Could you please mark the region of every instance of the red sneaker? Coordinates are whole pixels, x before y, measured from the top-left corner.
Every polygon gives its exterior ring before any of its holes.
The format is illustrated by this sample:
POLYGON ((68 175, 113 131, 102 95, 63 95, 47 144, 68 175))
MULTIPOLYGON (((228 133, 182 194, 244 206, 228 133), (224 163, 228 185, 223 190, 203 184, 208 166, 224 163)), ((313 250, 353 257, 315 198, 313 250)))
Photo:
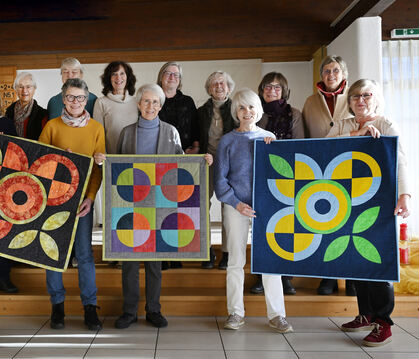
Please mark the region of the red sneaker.
POLYGON ((371 318, 370 316, 358 315, 355 319, 350 322, 342 324, 341 327, 342 330, 348 332, 366 331, 373 330, 375 326, 370 322, 371 318))
POLYGON ((388 343, 392 340, 391 325, 388 323, 379 319, 377 319, 375 323, 373 323, 375 327, 370 334, 366 336, 363 340, 364 345, 373 347, 380 346, 384 345, 388 343))

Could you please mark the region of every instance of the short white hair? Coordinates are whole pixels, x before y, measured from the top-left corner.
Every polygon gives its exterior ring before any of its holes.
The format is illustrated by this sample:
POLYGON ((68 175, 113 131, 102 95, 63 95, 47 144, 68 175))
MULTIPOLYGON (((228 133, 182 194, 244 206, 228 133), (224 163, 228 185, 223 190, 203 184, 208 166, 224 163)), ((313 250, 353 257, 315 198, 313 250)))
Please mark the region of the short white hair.
POLYGON ((16 77, 13 86, 14 90, 17 90, 17 88, 19 85, 20 81, 27 77, 30 78, 31 82, 32 82, 32 86, 36 89, 37 87, 35 78, 33 74, 29 72, 20 72, 16 77))
POLYGON ((253 106, 256 112, 256 116, 257 122, 262 118, 263 112, 263 108, 259 96, 255 92, 248 88, 244 88, 237 91, 232 100, 231 109, 231 114, 234 120, 238 123, 239 121, 237 117, 237 110, 240 105, 249 106, 253 106))
POLYGON ((137 104, 141 101, 142 97, 145 92, 151 92, 158 96, 160 101, 160 106, 163 107, 166 98, 164 92, 160 86, 156 84, 145 84, 138 89, 136 95, 137 104))
POLYGON ((81 74, 83 74, 84 70, 82 65, 81 64, 77 59, 72 57, 68 57, 63 60, 61 64, 60 72, 62 75, 63 70, 66 68, 75 68, 80 70, 81 74))

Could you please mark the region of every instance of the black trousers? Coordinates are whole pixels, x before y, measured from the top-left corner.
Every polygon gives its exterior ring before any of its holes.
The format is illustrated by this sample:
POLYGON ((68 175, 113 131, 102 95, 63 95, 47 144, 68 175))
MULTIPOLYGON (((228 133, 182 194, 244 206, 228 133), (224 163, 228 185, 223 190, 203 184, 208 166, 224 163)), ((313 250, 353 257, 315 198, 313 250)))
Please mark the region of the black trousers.
POLYGON ((10 272, 13 262, 13 261, 3 257, 0 257, 0 280, 9 280, 10 276, 10 272))
MULTIPOLYGON (((140 299, 139 278, 139 266, 140 262, 136 261, 126 261, 122 263, 122 281, 124 301, 123 304, 123 311, 136 316, 138 309, 138 303, 140 299)), ((144 262, 145 268, 145 283, 146 301, 145 312, 160 312, 161 308, 160 302, 161 284, 161 261, 156 262, 144 262)))
POLYGON ((390 317, 391 314, 394 308, 394 291, 393 284, 388 282, 358 281, 354 281, 356 289, 359 312, 360 315, 370 315, 373 322, 377 319, 380 319, 392 325, 394 324, 390 317))

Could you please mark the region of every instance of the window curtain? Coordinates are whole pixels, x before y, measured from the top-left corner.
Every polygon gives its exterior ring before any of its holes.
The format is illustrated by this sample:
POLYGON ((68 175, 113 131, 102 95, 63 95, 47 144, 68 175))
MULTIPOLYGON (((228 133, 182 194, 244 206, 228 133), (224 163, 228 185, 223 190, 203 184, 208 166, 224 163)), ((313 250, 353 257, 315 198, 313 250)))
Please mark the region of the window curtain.
POLYGON ((397 123, 400 129, 400 139, 407 156, 408 164, 408 170, 411 189, 411 214, 407 221, 411 234, 419 238, 419 162, 418 158, 419 154, 419 40, 404 40, 402 41, 383 41, 383 88, 385 103, 385 115, 392 121, 397 123))

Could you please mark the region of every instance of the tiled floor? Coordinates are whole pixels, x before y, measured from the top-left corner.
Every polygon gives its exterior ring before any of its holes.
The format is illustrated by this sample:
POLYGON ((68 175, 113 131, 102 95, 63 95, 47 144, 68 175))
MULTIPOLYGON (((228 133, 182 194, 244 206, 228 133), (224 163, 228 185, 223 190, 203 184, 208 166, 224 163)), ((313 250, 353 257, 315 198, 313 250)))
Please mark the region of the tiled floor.
POLYGON ((51 330, 48 316, 32 317, 2 317, 0 319, 0 358, 119 358, 224 359, 266 359, 297 358, 307 359, 318 358, 358 359, 369 358, 377 358, 384 359, 391 358, 410 359, 419 359, 419 318, 395 318, 393 342, 379 348, 370 348, 361 346, 361 340, 368 333, 343 333, 338 326, 349 318, 295 317, 288 318, 295 332, 283 335, 271 331, 265 318, 257 317, 246 317, 246 325, 238 331, 227 331, 222 328, 225 317, 169 317, 169 327, 159 330, 151 326, 142 319, 124 331, 113 328, 114 317, 104 317, 104 329, 98 332, 90 332, 84 328, 81 317, 67 317, 65 330, 51 330))

